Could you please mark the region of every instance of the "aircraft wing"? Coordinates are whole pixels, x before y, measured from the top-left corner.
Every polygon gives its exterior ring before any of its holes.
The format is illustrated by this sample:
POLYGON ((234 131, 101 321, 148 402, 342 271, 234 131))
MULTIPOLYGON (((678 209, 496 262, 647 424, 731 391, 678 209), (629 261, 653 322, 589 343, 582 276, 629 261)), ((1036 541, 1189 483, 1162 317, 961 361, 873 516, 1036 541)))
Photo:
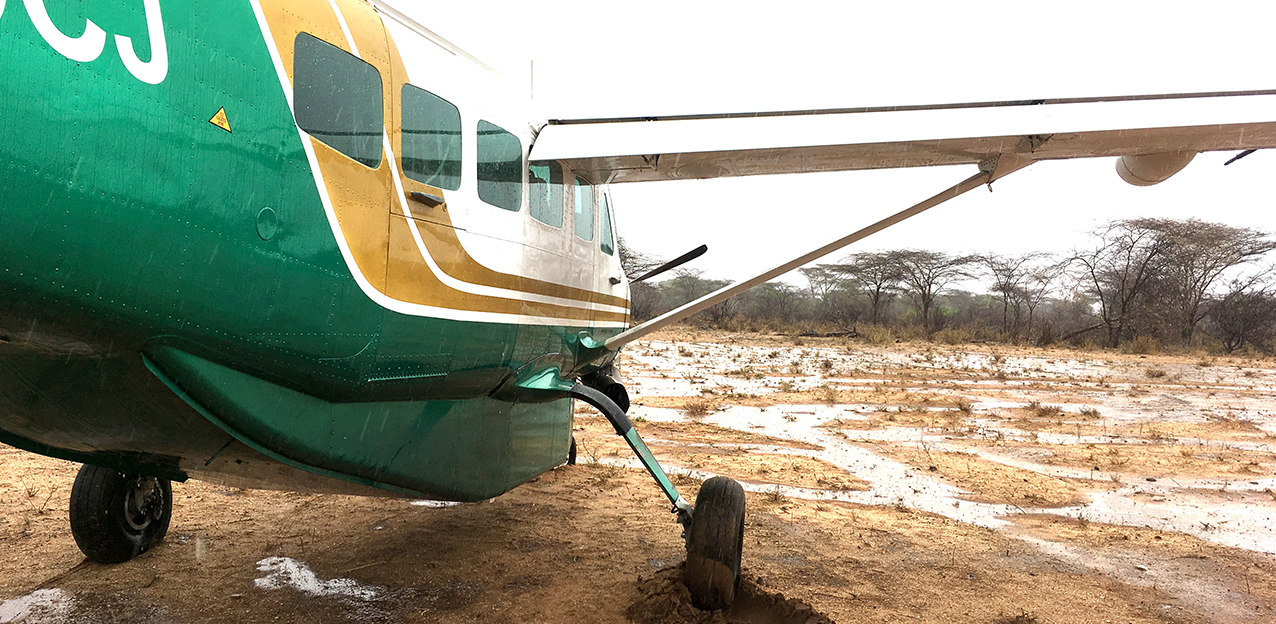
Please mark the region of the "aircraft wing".
POLYGON ((1018 161, 1276 148, 1276 90, 1259 91, 1013 101, 941 105, 607 119, 551 120, 540 132, 531 151, 532 160, 561 160, 600 183, 612 183, 981 163, 1013 153, 1018 161))

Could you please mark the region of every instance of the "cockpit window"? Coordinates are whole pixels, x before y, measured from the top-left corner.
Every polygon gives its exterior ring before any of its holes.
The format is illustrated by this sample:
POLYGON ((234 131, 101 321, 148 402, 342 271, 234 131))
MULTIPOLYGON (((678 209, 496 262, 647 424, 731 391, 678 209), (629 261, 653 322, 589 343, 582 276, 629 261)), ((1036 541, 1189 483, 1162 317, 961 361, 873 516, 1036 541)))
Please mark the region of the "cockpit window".
POLYGON ((461 156, 462 152, 461 119, 458 109, 451 103, 429 92, 410 85, 404 85, 402 91, 401 165, 406 176, 419 182, 447 190, 458 190, 461 182, 461 156))
POLYGON ((529 185, 529 208, 531 216, 541 222, 554 227, 563 227, 563 172, 561 167, 556 161, 539 161, 530 164, 528 171, 529 185))
POLYGON ((478 157, 477 164, 478 194, 481 200, 489 204, 511 211, 520 210, 523 179, 522 147, 519 139, 499 126, 480 119, 478 123, 477 151, 478 157))
POLYGON ((315 138, 345 155, 369 167, 378 167, 382 159, 383 115, 382 88, 380 74, 373 66, 334 46, 305 33, 299 33, 295 41, 294 66, 293 70, 294 82, 295 119, 300 128, 315 138))
POLYGON ((594 236, 594 224, 593 220, 594 210, 594 190, 592 185, 582 178, 577 177, 575 181, 574 226, 576 236, 585 241, 592 241, 594 236))

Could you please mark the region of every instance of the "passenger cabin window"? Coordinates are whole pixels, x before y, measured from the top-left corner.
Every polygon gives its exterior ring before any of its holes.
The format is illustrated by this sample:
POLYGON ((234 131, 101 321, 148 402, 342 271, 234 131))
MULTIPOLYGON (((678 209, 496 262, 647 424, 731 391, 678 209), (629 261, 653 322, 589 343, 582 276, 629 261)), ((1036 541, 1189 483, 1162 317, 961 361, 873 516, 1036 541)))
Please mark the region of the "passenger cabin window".
POLYGON ((585 241, 592 241, 594 236, 594 224, 593 220, 594 208, 594 188, 582 178, 577 177, 575 181, 574 226, 576 236, 585 241))
POLYGON ((401 133, 402 161, 401 165, 406 176, 419 182, 447 190, 456 190, 460 187, 462 143, 460 114, 457 108, 449 102, 429 92, 411 85, 404 85, 402 91, 402 128, 401 133))
POLYGON ((382 160, 383 130, 382 85, 379 73, 373 66, 334 46, 305 33, 299 33, 295 41, 294 66, 294 90, 295 116, 298 126, 315 138, 347 156, 369 167, 376 168, 382 160))
POLYGON ((502 128, 486 121, 479 120, 478 125, 477 150, 478 158, 477 162, 478 194, 481 200, 489 204, 511 211, 520 210, 523 178, 522 147, 519 139, 502 128))
POLYGON ((600 232, 601 249, 605 254, 614 255, 614 240, 610 214, 611 212, 607 194, 603 193, 601 197, 600 232))
POLYGON ((554 227, 563 227, 563 172, 561 167, 556 161, 541 161, 529 165, 528 171, 529 189, 529 210, 532 217, 541 222, 554 227))

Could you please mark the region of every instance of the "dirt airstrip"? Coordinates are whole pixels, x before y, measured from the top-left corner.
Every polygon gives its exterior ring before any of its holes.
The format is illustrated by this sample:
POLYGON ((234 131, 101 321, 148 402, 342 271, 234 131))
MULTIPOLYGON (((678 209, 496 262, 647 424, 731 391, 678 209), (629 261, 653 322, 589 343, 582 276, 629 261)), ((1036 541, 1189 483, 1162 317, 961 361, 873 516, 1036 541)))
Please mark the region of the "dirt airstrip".
POLYGON ((987 345, 871 345, 849 340, 703 333, 682 330, 629 346, 622 363, 635 404, 629 415, 689 499, 707 476, 724 474, 741 480, 749 491, 743 600, 732 614, 694 611, 677 581, 683 544, 663 498, 604 420, 578 408, 579 466, 563 466, 491 502, 464 505, 228 489, 201 483, 174 484, 174 519, 166 542, 134 561, 113 567, 87 563, 73 543, 67 523, 67 499, 77 466, 0 446, 0 624, 15 622, 915 622, 932 623, 1276 622, 1276 362, 1256 359, 1039 350, 987 345))

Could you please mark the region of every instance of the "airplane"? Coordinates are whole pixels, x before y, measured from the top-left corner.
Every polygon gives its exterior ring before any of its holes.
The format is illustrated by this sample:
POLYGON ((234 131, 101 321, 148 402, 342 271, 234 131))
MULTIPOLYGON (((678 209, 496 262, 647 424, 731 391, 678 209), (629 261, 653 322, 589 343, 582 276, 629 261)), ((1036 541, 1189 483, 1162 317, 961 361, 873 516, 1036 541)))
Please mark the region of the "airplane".
POLYGON ((383 0, 132 0, 52 6, 47 0, 0 0, 0 59, 7 84, 0 107, 0 443, 83 464, 71 490, 70 521, 75 542, 91 561, 126 562, 163 540, 172 516, 172 481, 195 479, 241 487, 478 502, 497 496, 572 458, 573 401, 586 402, 607 417, 666 495, 687 542, 685 580, 698 607, 730 606, 740 577, 745 510, 743 488, 719 476, 704 482, 693 506, 679 494, 626 415, 629 399, 614 360, 623 345, 951 199, 1043 160, 1115 156, 1119 175, 1133 185, 1157 184, 1182 170, 1198 152, 1276 148, 1276 90, 634 118, 541 120, 494 70, 383 0), (639 325, 631 323, 628 279, 620 264, 610 185, 633 182, 938 165, 973 165, 974 172, 953 186, 870 226, 639 325))

